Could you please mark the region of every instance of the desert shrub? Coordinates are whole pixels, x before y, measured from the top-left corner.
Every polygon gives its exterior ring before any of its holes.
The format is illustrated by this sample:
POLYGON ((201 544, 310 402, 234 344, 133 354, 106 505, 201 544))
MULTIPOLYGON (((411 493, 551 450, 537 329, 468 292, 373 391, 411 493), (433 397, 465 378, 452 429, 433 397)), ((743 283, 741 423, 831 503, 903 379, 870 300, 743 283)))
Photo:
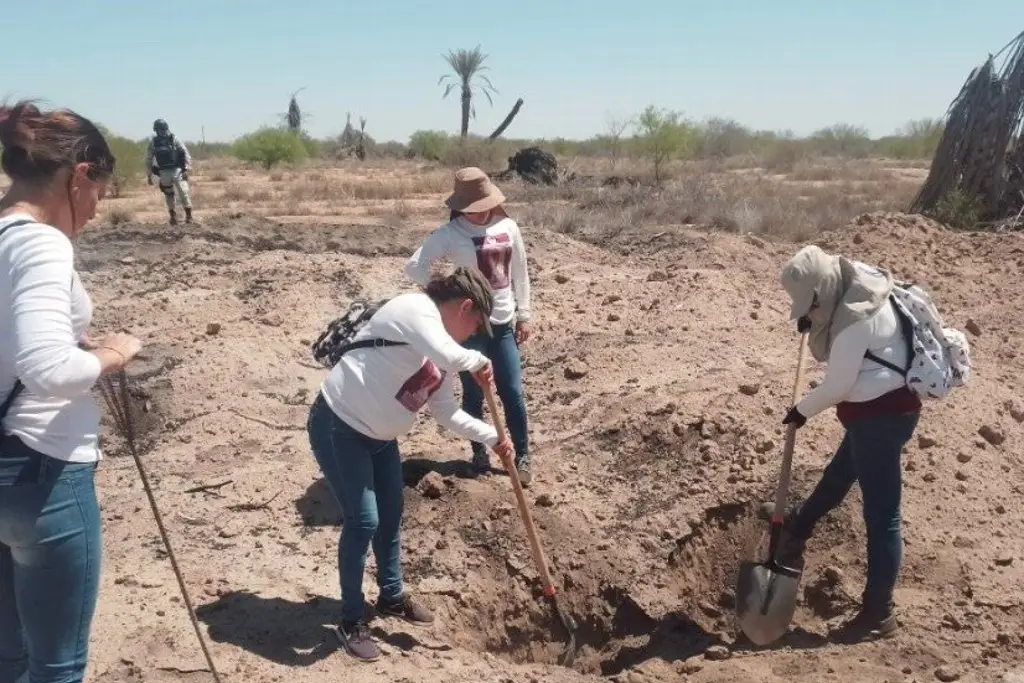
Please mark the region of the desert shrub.
POLYGON ((441 161, 450 143, 449 135, 441 131, 421 130, 415 132, 410 136, 408 148, 413 155, 431 161, 441 161))
POLYGON ((120 136, 107 133, 106 139, 116 160, 115 171, 110 183, 110 193, 113 198, 121 197, 125 189, 142 181, 145 176, 145 158, 147 142, 134 141, 120 136))
POLYGON ((261 164, 267 171, 280 163, 296 163, 309 157, 307 148, 302 138, 287 130, 279 128, 266 127, 243 136, 236 141, 232 147, 234 155, 241 160, 261 164))
POLYGON ((128 210, 122 207, 116 207, 109 211, 107 215, 109 223, 113 226, 119 226, 131 223, 135 220, 134 214, 128 210))
POLYGON ((696 146, 697 134, 696 128, 684 120, 679 112, 658 109, 652 105, 647 107, 638 117, 636 141, 644 156, 652 162, 656 184, 662 183, 664 165, 673 159, 682 158, 692 154, 696 146))
POLYGON ((982 207, 979 199, 959 189, 955 189, 944 196, 937 202, 934 214, 936 220, 956 230, 974 230, 978 228, 982 218, 982 207))
POLYGON ((499 140, 490 141, 468 138, 463 140, 456 140, 444 149, 440 161, 449 167, 458 168, 470 166, 476 166, 487 172, 501 171, 507 168, 510 150, 506 144, 499 140))

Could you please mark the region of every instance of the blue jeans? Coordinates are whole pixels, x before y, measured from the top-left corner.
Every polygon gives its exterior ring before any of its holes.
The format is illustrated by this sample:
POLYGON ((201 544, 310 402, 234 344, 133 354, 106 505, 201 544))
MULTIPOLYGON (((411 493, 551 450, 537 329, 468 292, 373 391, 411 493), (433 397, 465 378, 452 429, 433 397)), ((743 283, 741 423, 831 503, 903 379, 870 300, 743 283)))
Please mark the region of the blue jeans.
POLYGON ((845 435, 835 455, 826 468, 818 485, 793 518, 791 533, 801 538, 808 538, 817 522, 842 502, 854 483, 859 482, 863 500, 863 515, 866 528, 868 561, 867 578, 862 604, 866 610, 883 612, 892 608, 894 590, 902 559, 901 516, 900 512, 902 483, 901 452, 914 433, 919 417, 917 412, 863 417, 847 425, 845 435))
POLYGON ((80 683, 84 678, 87 662, 90 627, 97 599, 102 555, 101 520, 94 485, 95 463, 68 463, 45 456, 25 446, 17 437, 5 436, 0 447, 0 683, 13 683, 27 670, 29 683, 80 683))
MULTIPOLYGON (((493 338, 482 333, 475 335, 463 343, 463 347, 479 351, 491 361, 497 393, 503 404, 506 424, 515 450, 516 463, 529 462, 529 445, 527 412, 522 382, 521 361, 512 323, 492 326, 493 338)), ((482 420, 484 395, 470 373, 462 372, 460 378, 463 392, 462 407, 465 413, 482 420)), ((473 441, 471 446, 475 458, 486 457, 485 446, 473 441)))
POLYGON ((367 552, 371 544, 377 563, 377 578, 381 602, 395 602, 402 596, 403 588, 400 561, 400 531, 403 508, 403 482, 401 461, 397 441, 382 441, 365 437, 338 417, 319 394, 310 411, 307 427, 312 451, 324 475, 329 488, 339 503, 342 513, 342 529, 339 542, 339 570, 342 601, 342 620, 353 623, 366 617, 362 584, 367 552))

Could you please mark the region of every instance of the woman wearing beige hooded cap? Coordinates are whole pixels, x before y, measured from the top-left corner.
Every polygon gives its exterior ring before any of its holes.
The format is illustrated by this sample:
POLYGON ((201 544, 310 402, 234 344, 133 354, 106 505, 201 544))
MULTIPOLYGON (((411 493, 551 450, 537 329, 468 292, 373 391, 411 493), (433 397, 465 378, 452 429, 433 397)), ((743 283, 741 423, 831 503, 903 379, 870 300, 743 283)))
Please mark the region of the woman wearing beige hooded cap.
POLYGON ((922 404, 920 398, 907 386, 905 376, 895 369, 908 367, 910 352, 897 311, 889 298, 895 284, 890 273, 810 246, 801 249, 783 268, 781 283, 792 299, 791 319, 798 321, 798 330, 809 333, 809 347, 815 359, 828 364, 824 381, 790 409, 782 423, 798 427, 833 405, 846 434, 812 494, 786 522, 787 539, 782 551, 785 560, 801 565, 804 545, 819 520, 841 503, 855 482, 860 483, 867 536, 868 570, 860 612, 833 635, 838 641, 849 642, 894 635, 898 627, 894 612, 893 593, 902 557, 901 518, 901 450, 914 434, 922 404))

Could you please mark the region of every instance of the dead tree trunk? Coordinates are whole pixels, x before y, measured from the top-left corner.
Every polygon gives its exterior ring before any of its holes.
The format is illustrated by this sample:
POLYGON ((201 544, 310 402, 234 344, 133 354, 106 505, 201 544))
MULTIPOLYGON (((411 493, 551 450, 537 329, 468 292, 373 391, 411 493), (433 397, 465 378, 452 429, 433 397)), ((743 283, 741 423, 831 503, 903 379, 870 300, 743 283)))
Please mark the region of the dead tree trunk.
POLYGON ((488 140, 493 140, 501 136, 503 133, 511 123, 520 110, 524 102, 522 98, 518 98, 510 112, 498 127, 492 132, 488 138, 488 140))

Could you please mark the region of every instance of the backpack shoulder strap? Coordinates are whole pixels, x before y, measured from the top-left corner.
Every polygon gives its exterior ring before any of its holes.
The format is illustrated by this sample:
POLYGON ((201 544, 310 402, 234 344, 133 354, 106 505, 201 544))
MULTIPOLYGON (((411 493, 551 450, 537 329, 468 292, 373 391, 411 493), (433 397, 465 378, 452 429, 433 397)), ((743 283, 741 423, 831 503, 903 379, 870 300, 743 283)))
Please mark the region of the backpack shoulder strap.
POLYGON ((907 350, 907 363, 906 368, 902 368, 893 363, 881 358, 869 350, 865 354, 866 358, 903 376, 906 377, 912 365, 914 355, 913 332, 911 321, 907 319, 906 315, 897 301, 894 295, 890 295, 889 300, 899 323, 901 331, 907 350))
POLYGON ((12 228, 30 224, 37 222, 33 220, 20 220, 18 221, 14 221, 6 225, 0 229, 0 236, 7 232, 8 230, 12 228))
POLYGON ((16 398, 21 394, 24 389, 24 385, 20 380, 16 380, 13 388, 0 406, 0 422, 6 416, 16 398))
POLYGON ((341 347, 339 351, 339 356, 349 351, 364 348, 373 348, 397 346, 406 346, 407 342, 394 341, 381 338, 371 338, 350 343, 341 347))
MULTIPOLYGON (((4 400, 0 405, 0 421, 6 416, 17 397, 26 389, 20 379, 16 379, 13 388, 4 400)), ((37 221, 31 220, 21 220, 11 222, 0 229, 0 237, 12 228, 35 223, 37 221)), ((73 274, 72 276, 72 284, 73 282, 73 274)))

